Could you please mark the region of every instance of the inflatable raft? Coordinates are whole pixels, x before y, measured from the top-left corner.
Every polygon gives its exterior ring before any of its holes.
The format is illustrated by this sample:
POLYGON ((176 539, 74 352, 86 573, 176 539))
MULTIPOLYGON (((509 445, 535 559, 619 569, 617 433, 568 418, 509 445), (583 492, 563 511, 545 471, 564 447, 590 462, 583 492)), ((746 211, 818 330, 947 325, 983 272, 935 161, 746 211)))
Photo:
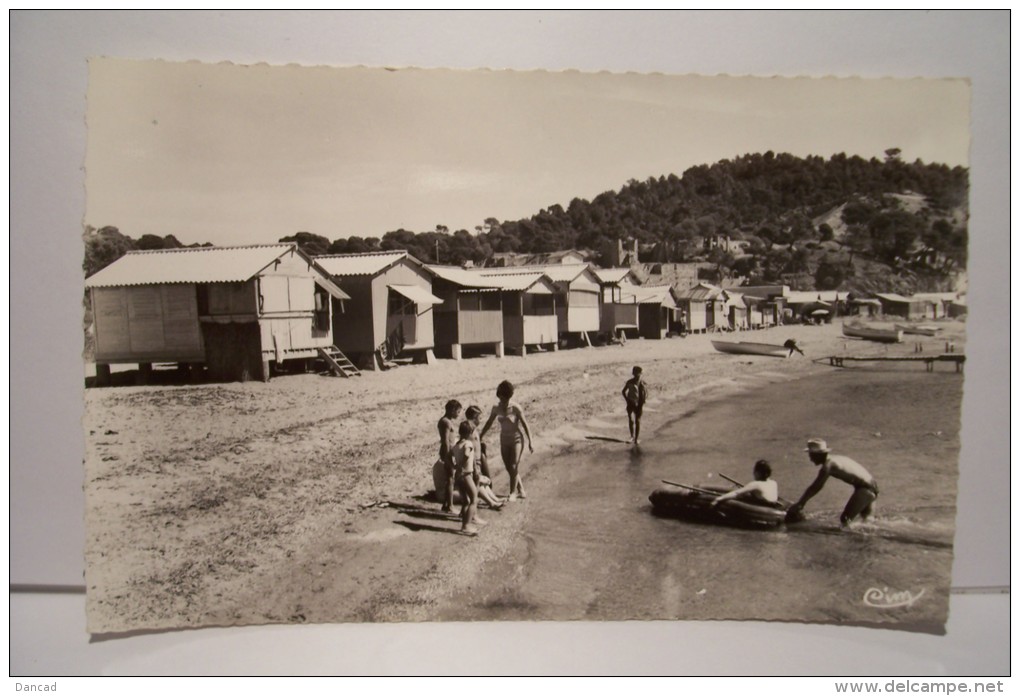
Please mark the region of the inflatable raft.
POLYGON ((784 507, 761 505, 735 500, 727 500, 714 507, 710 504, 718 495, 734 489, 706 486, 699 491, 677 488, 654 490, 649 497, 653 508, 653 513, 659 516, 691 520, 701 522, 755 528, 774 527, 784 523, 786 513, 784 507))

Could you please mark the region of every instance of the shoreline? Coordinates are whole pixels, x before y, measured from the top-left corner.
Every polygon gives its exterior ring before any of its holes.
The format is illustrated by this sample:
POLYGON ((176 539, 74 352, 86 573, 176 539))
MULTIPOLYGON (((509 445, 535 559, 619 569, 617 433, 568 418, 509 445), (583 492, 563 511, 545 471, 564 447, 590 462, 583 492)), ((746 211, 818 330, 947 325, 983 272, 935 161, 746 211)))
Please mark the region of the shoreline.
MULTIPOLYGON (((842 353, 845 340, 838 326, 785 326, 727 336, 727 340, 782 341, 797 338, 809 355, 785 359, 724 355, 713 350, 710 334, 499 359, 487 358, 407 367, 348 380, 310 375, 285 376, 266 383, 86 390, 87 577, 90 633, 112 633, 140 629, 290 622, 431 620, 441 599, 472 579, 477 568, 507 552, 516 533, 528 526, 527 501, 509 504, 502 512, 481 511, 489 523, 474 540, 448 532, 460 523, 438 515, 438 506, 423 497, 432 487, 430 470, 436 456, 435 425, 447 397, 480 405, 485 413, 494 401, 495 385, 504 377, 513 381, 535 438, 535 453, 522 462, 530 496, 542 495, 543 469, 556 452, 569 447, 585 434, 627 433, 626 418, 607 405, 623 406, 619 393, 634 364, 642 364, 651 391, 643 427, 649 434, 676 415, 675 406, 689 398, 691 407, 710 397, 733 376, 764 372, 798 373, 832 368, 811 362, 812 358, 842 353)), ((883 355, 889 346, 852 341, 855 354, 883 355)), ((504 493, 506 476, 497 454, 492 465, 496 493, 504 493)), ((962 339, 963 323, 945 323, 946 330, 962 339)), ((891 348, 907 355, 911 343, 891 348)))

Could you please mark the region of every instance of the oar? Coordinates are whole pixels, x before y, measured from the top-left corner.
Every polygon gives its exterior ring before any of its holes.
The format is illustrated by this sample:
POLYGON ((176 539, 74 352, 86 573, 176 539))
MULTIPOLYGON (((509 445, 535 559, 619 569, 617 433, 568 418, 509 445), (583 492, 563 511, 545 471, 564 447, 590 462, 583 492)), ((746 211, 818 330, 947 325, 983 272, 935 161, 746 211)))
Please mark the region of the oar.
MULTIPOLYGON (((722 473, 717 474, 722 478, 731 483, 738 486, 738 487, 742 487, 744 484, 722 473)), ((788 507, 793 504, 781 497, 777 500, 782 503, 788 507)))
POLYGON ((671 485, 683 488, 704 494, 715 496, 721 495, 721 493, 679 483, 671 481, 666 480, 662 480, 662 482, 671 485))

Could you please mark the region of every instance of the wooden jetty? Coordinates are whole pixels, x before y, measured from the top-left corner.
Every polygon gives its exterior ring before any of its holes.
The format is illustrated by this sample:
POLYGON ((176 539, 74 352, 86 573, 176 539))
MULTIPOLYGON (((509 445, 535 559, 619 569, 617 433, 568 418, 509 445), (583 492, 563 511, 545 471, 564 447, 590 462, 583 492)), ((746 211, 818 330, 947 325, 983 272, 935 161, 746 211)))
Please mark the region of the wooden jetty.
POLYGON ((880 362, 890 361, 905 362, 924 362, 927 372, 933 372, 935 362, 951 362, 955 364, 956 372, 961 372, 965 361, 965 354, 947 353, 936 355, 922 356, 918 355, 910 356, 873 356, 869 357, 845 356, 829 356, 829 365, 836 367, 844 367, 844 362, 867 362, 871 361, 880 362))

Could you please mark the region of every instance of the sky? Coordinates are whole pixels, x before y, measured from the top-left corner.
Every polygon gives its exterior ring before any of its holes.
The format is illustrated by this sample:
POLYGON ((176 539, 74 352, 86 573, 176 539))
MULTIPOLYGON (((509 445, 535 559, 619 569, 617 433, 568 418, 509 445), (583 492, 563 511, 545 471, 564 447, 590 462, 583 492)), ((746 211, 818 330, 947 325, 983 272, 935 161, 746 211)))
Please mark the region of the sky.
POLYGON ((87 115, 86 226, 115 226, 130 237, 175 235, 184 244, 211 242, 218 245, 269 243, 302 230, 329 238, 378 237, 391 230, 473 229, 490 216, 505 221, 531 216, 543 208, 621 188, 629 180, 683 173, 689 167, 767 150, 826 157, 836 153, 884 158, 885 149, 901 148, 903 159, 968 166, 970 85, 964 80, 710 77, 566 72, 466 71, 181 63, 90 59, 87 115))

